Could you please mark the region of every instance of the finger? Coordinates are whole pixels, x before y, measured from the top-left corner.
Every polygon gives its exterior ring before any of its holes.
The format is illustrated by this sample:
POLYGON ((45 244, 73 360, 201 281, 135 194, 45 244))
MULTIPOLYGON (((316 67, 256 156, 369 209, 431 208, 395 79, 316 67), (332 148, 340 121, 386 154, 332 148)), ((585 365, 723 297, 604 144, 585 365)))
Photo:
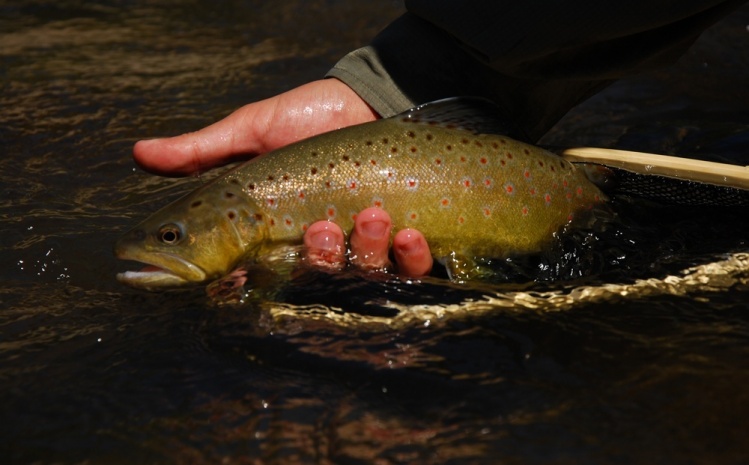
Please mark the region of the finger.
POLYGON ((325 79, 307 84, 280 95, 244 106, 225 118, 201 130, 170 138, 147 140, 136 143, 133 152, 136 162, 145 170, 164 175, 185 175, 198 173, 212 167, 273 150, 299 140, 331 130, 376 119, 377 115, 356 93, 340 81, 333 79, 325 79))
POLYGON ((367 270, 376 270, 386 268, 390 263, 388 257, 389 244, 392 225, 390 216, 382 209, 372 207, 364 210, 357 215, 353 231, 350 238, 351 252, 350 260, 354 265, 367 270))
POLYGON ((268 99, 244 106, 223 119, 198 131, 174 137, 140 141, 135 144, 133 152, 136 163, 145 170, 164 175, 186 175, 198 173, 218 165, 227 163, 239 157, 245 157, 262 152, 265 148, 263 144, 263 131, 267 129, 275 107, 274 99, 268 99))
POLYGON ((324 221, 320 221, 312 224, 307 230, 304 235, 305 255, 306 260, 312 265, 330 269, 342 269, 346 263, 345 250, 345 242, 343 232, 339 226, 331 222, 324 221))
POLYGON ((400 231, 396 234, 393 240, 393 252, 398 268, 399 274, 413 278, 417 278, 430 274, 433 264, 433 259, 429 247, 425 238, 422 233, 414 229, 407 228, 400 231))

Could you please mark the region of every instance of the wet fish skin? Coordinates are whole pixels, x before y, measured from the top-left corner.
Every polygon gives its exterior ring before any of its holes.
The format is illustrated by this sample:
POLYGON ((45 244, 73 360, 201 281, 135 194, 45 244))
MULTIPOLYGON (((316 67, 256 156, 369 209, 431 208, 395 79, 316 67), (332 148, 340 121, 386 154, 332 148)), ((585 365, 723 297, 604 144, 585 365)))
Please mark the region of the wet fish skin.
POLYGON ((458 99, 426 105, 397 116, 316 136, 247 162, 161 210, 126 234, 116 245, 117 257, 148 263, 162 270, 118 275, 121 281, 137 287, 153 288, 215 279, 228 273, 239 259, 266 254, 279 245, 300 243, 307 227, 317 220, 333 220, 346 231, 351 230, 357 212, 374 205, 389 211, 395 231, 412 226, 425 234, 435 258, 453 257, 456 266, 469 257, 503 257, 540 251, 573 216, 607 200, 602 192, 570 163, 545 150, 497 134, 481 133, 484 127, 491 126, 491 116, 471 115, 471 106, 458 99))

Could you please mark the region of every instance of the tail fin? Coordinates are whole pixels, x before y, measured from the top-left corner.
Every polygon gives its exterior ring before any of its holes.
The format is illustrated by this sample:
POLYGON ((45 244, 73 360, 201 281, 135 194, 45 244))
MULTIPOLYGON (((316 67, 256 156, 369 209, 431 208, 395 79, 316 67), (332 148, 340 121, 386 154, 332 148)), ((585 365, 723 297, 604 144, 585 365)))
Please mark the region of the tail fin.
POLYGON ((617 150, 594 148, 573 148, 562 151, 561 156, 585 170, 589 179, 610 195, 627 195, 644 198, 664 204, 675 205, 745 207, 749 205, 749 167, 660 155, 617 150))

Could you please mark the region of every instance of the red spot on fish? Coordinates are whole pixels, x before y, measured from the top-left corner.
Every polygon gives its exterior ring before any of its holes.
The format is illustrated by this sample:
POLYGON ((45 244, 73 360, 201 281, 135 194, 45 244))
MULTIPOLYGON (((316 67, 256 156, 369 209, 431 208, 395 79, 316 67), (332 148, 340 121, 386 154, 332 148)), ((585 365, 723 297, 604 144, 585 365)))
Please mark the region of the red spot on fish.
POLYGON ((514 194, 514 185, 511 183, 507 183, 509 184, 505 184, 504 188, 507 194, 511 195, 514 194))
POLYGON ((552 199, 551 195, 548 193, 547 192, 544 196, 545 203, 547 204, 547 205, 551 203, 552 199))
POLYGON ((568 216, 568 221, 572 221, 574 217, 574 216, 571 212, 568 216))
POLYGON ((286 226, 290 228, 291 227, 293 226, 293 221, 290 216, 285 216, 284 218, 284 222, 286 226))
POLYGON ((527 171, 524 171, 524 176, 526 179, 530 179, 531 177, 531 172, 529 170, 525 170, 527 171))
POLYGON ((491 209, 484 207, 483 210, 482 210, 485 217, 490 217, 491 215, 491 209))
POLYGON ((569 184, 567 180, 564 180, 563 183, 563 185, 565 188, 568 187, 569 184))
POLYGON ((580 197, 583 195, 583 188, 578 186, 576 190, 576 194, 579 198, 580 197))
POLYGON ((527 216, 529 213, 529 208, 527 206, 523 206, 521 211, 523 216, 527 216))
POLYGON ((463 187, 470 188, 472 185, 472 181, 470 178, 466 177, 461 180, 461 183, 465 186, 463 187))
POLYGON ((275 220, 274 218, 270 218, 270 226, 274 227, 275 225, 275 220))
POLYGON ((440 165, 442 164, 442 160, 439 158, 438 158, 434 160, 435 164, 439 166, 440 165))
POLYGON ((446 208, 450 206, 450 199, 446 198, 442 198, 440 201, 440 203, 441 207, 446 208))
POLYGON ((409 215, 410 220, 414 221, 418 218, 418 214, 415 212, 411 212, 409 215))
POLYGON ((305 191, 302 190, 298 192, 298 198, 301 200, 305 200, 306 195, 305 191))
POLYGON ((336 208, 333 206, 328 206, 327 209, 326 214, 328 218, 335 218, 336 214, 336 208))
POLYGON ((370 161, 371 165, 375 166, 377 165, 377 161, 373 159, 371 160, 370 161))
POLYGON ((266 199, 268 206, 269 206, 272 208, 273 208, 277 207, 276 203, 276 199, 271 197, 266 199))
POLYGON ((358 182, 355 180, 349 180, 347 184, 347 185, 350 190, 354 190, 357 189, 358 185, 358 182))
POLYGON ((567 192, 565 195, 567 199, 567 200, 571 200, 573 196, 574 195, 570 192, 567 192))
POLYGON ((410 177, 405 180, 407 189, 413 191, 417 189, 418 187, 418 179, 412 178, 410 177))
POLYGON ((306 232, 308 228, 308 224, 307 223, 303 223, 301 227, 302 231, 306 232))
POLYGON ((326 180, 325 185, 327 188, 331 188, 332 185, 330 181, 327 181, 326 180))
POLYGON ((459 216, 458 219, 458 223, 460 224, 464 224, 465 222, 465 218, 463 216, 459 216))
POLYGON ((378 208, 382 208, 383 204, 383 200, 380 198, 376 198, 378 197, 374 198, 372 204, 373 206, 378 208))
POLYGON ((536 189, 533 187, 532 186, 529 190, 530 195, 535 196, 536 194, 536 189))
POLYGON ((493 182, 491 178, 490 177, 486 177, 485 179, 484 177, 483 183, 486 188, 488 188, 492 187, 493 182))
POLYGON ((479 164, 486 165, 488 163, 488 159, 485 157, 481 157, 479 161, 481 163, 479 164))

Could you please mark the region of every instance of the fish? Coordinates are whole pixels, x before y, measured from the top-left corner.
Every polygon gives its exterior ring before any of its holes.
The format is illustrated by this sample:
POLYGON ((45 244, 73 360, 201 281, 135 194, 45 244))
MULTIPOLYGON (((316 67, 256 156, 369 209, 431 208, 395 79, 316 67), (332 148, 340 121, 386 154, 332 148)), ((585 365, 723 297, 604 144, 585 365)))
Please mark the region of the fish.
POLYGON ((608 201, 605 194, 571 163, 546 150, 508 137, 496 106, 479 98, 458 97, 427 103, 394 116, 321 134, 286 146, 246 162, 154 213, 115 242, 115 256, 147 265, 143 269, 117 274, 118 281, 137 288, 156 289, 208 282, 229 274, 238 262, 271 254, 280 248, 301 244, 305 230, 314 222, 322 220, 336 223, 345 231, 351 231, 357 213, 370 206, 385 209, 392 217, 393 233, 405 228, 416 228, 425 235, 433 256, 457 276, 474 257, 500 258, 539 252, 576 216, 608 201))

